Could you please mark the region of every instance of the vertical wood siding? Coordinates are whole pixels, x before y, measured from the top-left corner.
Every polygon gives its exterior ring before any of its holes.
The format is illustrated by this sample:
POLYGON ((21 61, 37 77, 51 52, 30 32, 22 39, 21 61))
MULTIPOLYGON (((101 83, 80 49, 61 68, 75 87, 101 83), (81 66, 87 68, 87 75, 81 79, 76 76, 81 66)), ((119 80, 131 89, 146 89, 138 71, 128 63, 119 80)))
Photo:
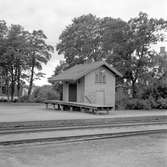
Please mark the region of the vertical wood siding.
MULTIPOLYGON (((108 69, 104 67, 100 67, 100 68, 92 72, 85 76, 85 96, 87 96, 91 101, 91 102, 96 104, 96 92, 99 91, 104 91, 105 97, 105 105, 110 105, 115 106, 115 77, 108 69), (95 74, 100 70, 105 70, 106 79, 106 83, 95 83, 95 74)), ((85 98, 85 102, 87 102, 86 100, 85 98)))

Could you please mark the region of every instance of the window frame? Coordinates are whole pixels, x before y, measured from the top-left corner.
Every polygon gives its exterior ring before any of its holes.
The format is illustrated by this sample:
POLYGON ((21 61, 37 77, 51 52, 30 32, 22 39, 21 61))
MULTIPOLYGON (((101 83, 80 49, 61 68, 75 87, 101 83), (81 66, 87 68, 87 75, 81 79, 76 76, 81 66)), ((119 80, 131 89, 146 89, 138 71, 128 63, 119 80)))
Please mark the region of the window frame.
POLYGON ((106 82, 106 74, 105 70, 104 72, 101 70, 97 70, 99 71, 95 72, 95 83, 98 84, 105 84, 106 82))

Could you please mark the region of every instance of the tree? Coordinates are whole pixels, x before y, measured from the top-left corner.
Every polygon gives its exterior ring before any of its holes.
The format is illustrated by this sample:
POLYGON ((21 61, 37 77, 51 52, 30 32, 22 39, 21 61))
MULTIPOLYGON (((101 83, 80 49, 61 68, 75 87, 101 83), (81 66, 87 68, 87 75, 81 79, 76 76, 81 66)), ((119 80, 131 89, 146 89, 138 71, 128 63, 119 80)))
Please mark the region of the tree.
POLYGON ((47 44, 46 41, 47 37, 46 36, 41 29, 37 31, 32 31, 34 32, 30 33, 29 34, 27 45, 27 47, 28 63, 30 70, 30 76, 29 83, 28 96, 30 97, 32 89, 33 83, 35 76, 35 69, 40 70, 42 69, 42 64, 46 64, 49 61, 54 50, 53 46, 47 44))
POLYGON ((2 56, 5 51, 4 48, 4 44, 5 38, 7 34, 8 28, 6 25, 6 22, 4 20, 0 20, 0 62, 1 74, 0 72, 1 76, 3 71, 4 66, 3 61, 3 57, 2 56))
POLYGON ((144 76, 148 74, 152 68, 154 64, 153 60, 157 53, 151 49, 151 45, 163 40, 164 38, 162 31, 167 28, 167 23, 165 20, 161 19, 148 18, 148 14, 140 12, 138 17, 130 19, 126 25, 126 23, 122 24, 122 23, 115 27, 114 28, 111 24, 104 35, 104 49, 111 54, 108 57, 108 61, 112 62, 124 75, 124 77, 131 86, 132 90, 132 97, 136 97, 137 87, 137 83, 142 80, 144 76))
POLYGON ((6 87, 7 94, 9 93, 9 89, 10 87, 11 97, 12 102, 13 100, 14 95, 15 91, 15 87, 17 83, 18 98, 20 95, 21 77, 21 71, 25 68, 25 64, 24 49, 25 43, 24 28, 19 25, 11 25, 7 30, 5 37, 4 36, 3 44, 1 44, 1 65, 3 69, 4 78, 6 87))
POLYGON ((88 60, 91 61, 96 61, 102 58, 101 45, 100 26, 99 21, 101 20, 95 16, 91 15, 93 14, 87 14, 89 15, 84 15, 80 17, 76 18, 74 18, 71 25, 67 26, 65 30, 62 33, 59 38, 60 42, 57 44, 57 48, 58 54, 63 54, 66 61, 70 66, 75 65, 73 64, 83 63, 88 60))
MULTIPOLYGON (((62 100, 63 96, 63 83, 61 81, 53 82, 50 80, 49 81, 52 85, 54 90, 59 94, 59 100, 62 100)), ((68 64, 64 61, 60 61, 60 65, 57 65, 55 69, 54 74, 53 76, 57 75, 65 70, 69 68, 69 64, 68 64)))
POLYGON ((1 77, 3 77, 4 84, 6 85, 6 90, 9 98, 9 92, 11 92, 10 96, 12 101, 15 94, 15 89, 17 89, 17 94, 18 98, 20 97, 20 93, 21 87, 25 82, 23 82, 27 79, 29 79, 29 86, 28 95, 30 95, 32 89, 33 81, 42 77, 46 74, 40 72, 38 71, 42 69, 42 64, 46 64, 50 58, 54 50, 52 46, 47 44, 46 42, 47 38, 45 34, 44 34, 42 30, 34 31, 31 33, 27 31, 25 31, 23 27, 20 25, 12 25, 8 27, 6 26, 6 22, 0 20, 0 73, 1 77))
POLYGON ((69 67, 79 63, 83 63, 88 60, 91 61, 105 60, 109 63, 114 65, 124 76, 124 82, 131 88, 133 97, 136 97, 137 95, 138 88, 151 83, 155 76, 154 60, 157 54, 151 47, 151 45, 164 40, 165 39, 164 32, 167 27, 167 22, 163 19, 150 18, 146 13, 140 12, 138 16, 134 18, 132 18, 127 22, 120 19, 115 19, 110 17, 106 17, 101 19, 94 16, 90 14, 79 17, 74 19, 71 25, 67 26, 60 36, 60 41, 57 46, 58 54, 64 54, 65 60, 69 67))
POLYGON ((4 20, 0 20, 0 40, 2 41, 4 38, 7 32, 7 28, 8 29, 5 21, 4 20))
MULTIPOLYGON (((5 51, 3 46, 4 46, 5 37, 7 33, 8 29, 8 28, 5 21, 4 20, 0 20, 0 76, 1 82, 5 80, 6 82, 6 75, 7 73, 5 69, 5 65, 3 63, 3 59, 2 55, 4 54, 4 50, 5 51)), ((4 82, 3 83, 4 85, 4 82)))

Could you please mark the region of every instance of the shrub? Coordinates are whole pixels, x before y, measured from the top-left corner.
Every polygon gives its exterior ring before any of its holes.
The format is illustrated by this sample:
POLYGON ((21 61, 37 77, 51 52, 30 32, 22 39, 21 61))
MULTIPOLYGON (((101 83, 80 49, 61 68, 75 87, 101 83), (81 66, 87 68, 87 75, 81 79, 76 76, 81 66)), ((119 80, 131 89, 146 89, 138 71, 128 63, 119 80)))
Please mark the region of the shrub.
POLYGON ((51 86, 45 86, 37 88, 36 88, 33 93, 32 96, 32 100, 35 102, 42 102, 46 100, 54 100, 59 99, 59 95, 54 89, 53 90, 51 86))
POLYGON ((135 110, 139 110, 142 109, 147 110, 151 109, 151 105, 149 100, 137 99, 131 99, 127 100, 125 107, 125 109, 135 110))
POLYGON ((0 102, 7 102, 8 101, 7 98, 4 98, 0 97, 0 102))
POLYGON ((125 107, 127 102, 127 98, 124 98, 120 100, 116 100, 115 103, 115 109, 121 110, 125 109, 125 107))
POLYGON ((146 87, 148 88, 143 89, 142 93, 141 98, 145 99, 149 99, 147 98, 152 97, 157 100, 161 98, 167 98, 167 85, 165 84, 157 84, 159 85, 155 85, 151 87, 146 87))
POLYGON ((13 101, 12 101, 10 96, 9 98, 9 100, 7 96, 0 96, 0 102, 9 102, 7 101, 12 102, 14 102, 14 103, 18 102, 18 97, 14 96, 13 99, 13 101))
POLYGON ((167 109, 167 98, 161 98, 157 100, 157 108, 160 109, 167 109))
POLYGON ((145 109, 143 110, 156 109, 167 109, 167 98, 161 98, 156 101, 153 97, 148 97, 150 98, 143 100, 145 99, 131 99, 127 100, 125 105, 125 109, 136 110, 145 109))
POLYGON ((28 100, 28 95, 23 96, 20 98, 20 102, 34 102, 38 103, 42 102, 46 100, 54 100, 59 99, 59 93, 53 89, 52 90, 52 86, 43 86, 41 87, 37 87, 33 92, 29 99, 28 100))
MULTIPOLYGON (((20 97, 19 102, 32 102, 28 99, 28 95, 23 95, 25 96, 20 97)), ((30 97, 30 99, 31 99, 31 98, 30 97)))
POLYGON ((156 100, 151 96, 148 98, 148 100, 150 103, 151 108, 153 109, 157 109, 158 108, 158 104, 156 100))

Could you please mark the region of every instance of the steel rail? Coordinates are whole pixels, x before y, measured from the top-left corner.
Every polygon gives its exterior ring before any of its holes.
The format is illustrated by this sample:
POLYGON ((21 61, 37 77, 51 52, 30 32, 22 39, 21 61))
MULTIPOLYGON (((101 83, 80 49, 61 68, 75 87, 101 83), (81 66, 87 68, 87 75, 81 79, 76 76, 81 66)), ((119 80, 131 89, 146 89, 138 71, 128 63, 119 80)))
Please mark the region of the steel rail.
POLYGON ((65 127, 67 126, 63 127, 53 127, 31 128, 26 129, 22 128, 23 129, 18 129, 14 128, 9 130, 3 129, 5 130, 0 130, 0 135, 3 134, 12 134, 29 133, 43 132, 50 131, 56 131, 71 130, 82 129, 80 130, 85 129, 91 129, 104 128, 108 128, 119 127, 117 128, 126 127, 142 126, 153 125, 162 125, 167 124, 167 122, 159 122, 161 121, 157 122, 154 121, 150 122, 139 122, 127 123, 111 124, 113 123, 107 124, 103 124, 91 125, 73 126, 65 127))
POLYGON ((150 134, 161 133, 167 133, 167 129, 155 129, 151 130, 144 130, 132 131, 122 132, 114 133, 102 134, 104 133, 99 134, 76 136, 64 137, 42 138, 19 140, 3 141, 1 142, 0 140, 0 146, 16 145, 27 144, 33 144, 37 145, 50 144, 52 143, 57 144, 68 143, 77 142, 81 142, 92 140, 96 140, 112 138, 121 137, 131 136, 142 135, 150 134))
POLYGON ((23 130, 27 129, 40 128, 40 129, 45 128, 56 128, 54 127, 61 128, 67 127, 82 126, 89 126, 110 125, 117 125, 125 123, 129 124, 130 123, 145 123, 162 122, 166 123, 167 121, 167 116, 140 116, 142 117, 137 117, 111 118, 105 118, 89 119, 63 120, 56 120, 38 121, 34 121, 16 122, 0 122, 0 131, 7 130, 18 130, 23 129, 23 130))

